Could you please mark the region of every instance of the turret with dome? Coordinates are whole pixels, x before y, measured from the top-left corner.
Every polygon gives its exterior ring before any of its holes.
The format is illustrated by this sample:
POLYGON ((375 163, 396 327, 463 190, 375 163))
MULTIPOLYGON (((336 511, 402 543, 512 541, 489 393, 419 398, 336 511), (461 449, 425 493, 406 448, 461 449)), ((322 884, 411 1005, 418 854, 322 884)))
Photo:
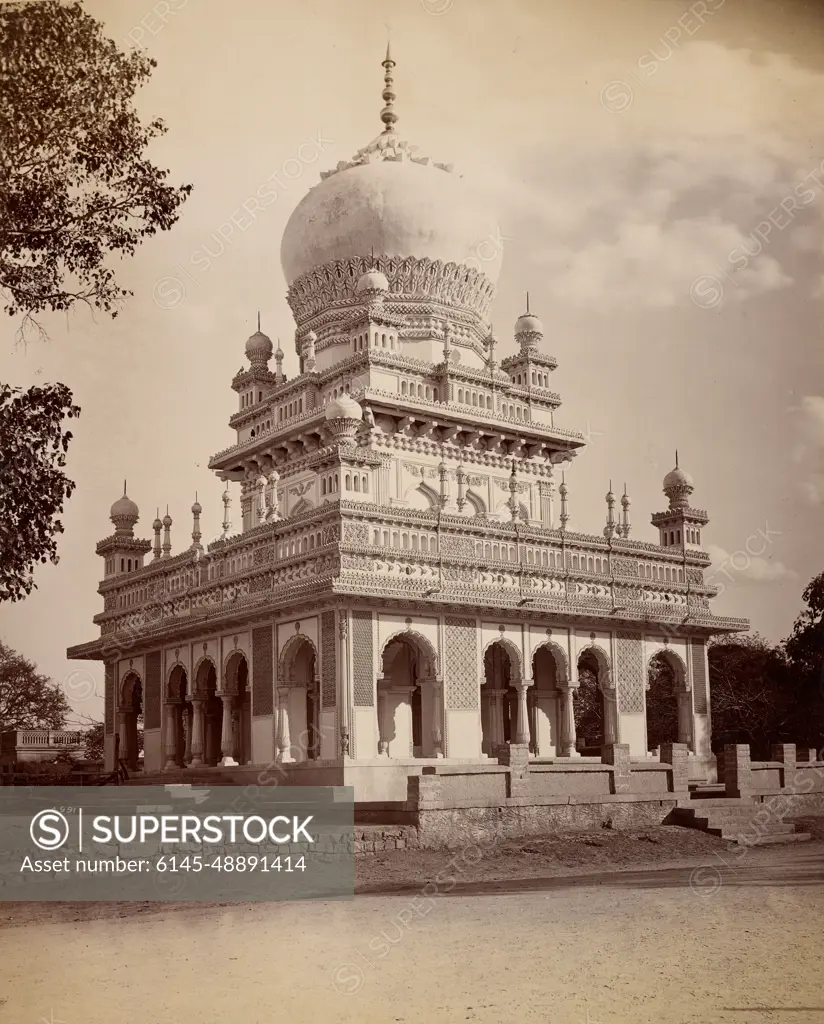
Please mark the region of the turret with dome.
POLYGON ((154 558, 143 565, 150 543, 133 537, 139 509, 125 494, 111 508, 116 533, 97 546, 106 559, 100 641, 74 649, 74 657, 107 657, 107 708, 124 716, 123 742, 132 754, 133 706, 128 673, 146 675, 146 766, 317 761, 318 780, 355 785, 358 799, 405 801, 407 774, 419 774, 421 760, 487 763, 513 747, 524 757, 574 757, 579 751, 572 698, 585 666, 613 696, 602 702, 604 743, 626 743, 635 757, 646 753, 644 664, 664 649, 681 672, 677 738, 703 763, 709 757, 705 639, 743 624, 712 615, 701 532, 708 515, 690 507, 693 479, 677 465, 663 481, 670 508, 653 516, 660 544, 630 539, 630 497, 606 491, 606 525, 593 535, 569 529, 574 496, 562 472, 584 447, 584 437, 560 422, 561 397, 550 387, 557 364, 528 295, 503 359, 490 321, 501 258, 497 217, 474 188, 447 164, 433 162, 398 133, 393 58, 386 51, 380 135, 310 188, 287 221, 280 255, 294 321, 297 373, 286 377, 283 350, 257 324, 243 346, 245 361, 230 383, 237 397, 230 444, 208 463, 224 487, 221 535, 203 547, 198 499, 192 506, 192 543, 172 555, 170 514, 154 519, 154 558), (107 655, 124 630, 136 654, 132 659, 107 655), (229 514, 234 489, 240 490, 237 533, 229 514), (385 757, 399 770, 381 774, 385 757))

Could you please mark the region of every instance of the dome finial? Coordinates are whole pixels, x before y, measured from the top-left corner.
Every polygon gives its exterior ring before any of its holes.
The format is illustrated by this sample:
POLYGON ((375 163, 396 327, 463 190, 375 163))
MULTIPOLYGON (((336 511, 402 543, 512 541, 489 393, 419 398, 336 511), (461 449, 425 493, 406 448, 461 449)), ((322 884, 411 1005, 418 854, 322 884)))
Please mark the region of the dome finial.
POLYGON ((386 55, 382 65, 385 69, 384 86, 382 97, 385 103, 380 116, 384 126, 383 133, 389 133, 393 132, 397 116, 392 108, 396 97, 393 87, 393 81, 392 70, 395 66, 395 62, 391 59, 389 39, 387 39, 387 46, 386 55))
POLYGON ((676 448, 675 453, 675 467, 679 469, 678 451, 676 448))
POLYGON ((526 295, 526 312, 528 316, 530 312, 529 303, 529 293, 527 290, 526 295))
POLYGON ((257 314, 257 330, 259 333, 261 329, 260 318, 260 311, 258 311, 257 314))

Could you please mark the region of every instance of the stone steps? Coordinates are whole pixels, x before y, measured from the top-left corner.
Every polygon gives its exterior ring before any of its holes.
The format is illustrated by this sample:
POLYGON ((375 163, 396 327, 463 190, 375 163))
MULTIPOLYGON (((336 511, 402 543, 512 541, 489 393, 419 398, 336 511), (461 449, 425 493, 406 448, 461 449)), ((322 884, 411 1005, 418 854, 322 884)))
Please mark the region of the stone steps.
POLYGON ((677 824, 698 829, 743 846, 773 845, 810 840, 811 836, 807 833, 798 833, 794 824, 783 822, 779 816, 773 815, 772 820, 765 822, 758 817, 764 806, 739 798, 715 798, 691 801, 690 805, 673 809, 672 820, 677 824))

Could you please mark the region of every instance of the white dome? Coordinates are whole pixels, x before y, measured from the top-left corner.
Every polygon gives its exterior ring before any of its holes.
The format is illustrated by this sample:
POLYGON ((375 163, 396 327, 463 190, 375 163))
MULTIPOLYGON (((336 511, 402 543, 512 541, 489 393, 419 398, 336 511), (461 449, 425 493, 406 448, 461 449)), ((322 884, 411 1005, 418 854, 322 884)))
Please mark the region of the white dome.
POLYGON ((110 518, 132 518, 136 520, 139 518, 139 509, 135 502, 128 498, 124 491, 124 494, 112 504, 110 511, 110 518))
POLYGON ((515 334, 525 333, 529 332, 543 334, 543 324, 536 316, 529 314, 524 314, 517 319, 515 326, 515 334))
POLYGON ((688 487, 693 488, 693 477, 689 474, 677 466, 667 474, 664 479, 663 486, 664 491, 673 488, 688 487))
POLYGON ((356 292, 361 293, 367 291, 389 291, 389 283, 385 274, 378 270, 371 270, 361 276, 356 287, 356 292))
POLYGON ((402 159, 374 159, 332 173, 311 189, 290 216, 281 244, 281 262, 289 286, 305 273, 328 262, 376 253, 382 256, 426 258, 466 265, 482 273, 494 284, 499 274, 502 256, 497 219, 462 180, 442 168, 406 157, 402 159))
POLYGON ((327 406, 325 416, 326 420, 343 419, 362 420, 363 416, 363 411, 359 403, 345 393, 336 399, 331 400, 327 406))

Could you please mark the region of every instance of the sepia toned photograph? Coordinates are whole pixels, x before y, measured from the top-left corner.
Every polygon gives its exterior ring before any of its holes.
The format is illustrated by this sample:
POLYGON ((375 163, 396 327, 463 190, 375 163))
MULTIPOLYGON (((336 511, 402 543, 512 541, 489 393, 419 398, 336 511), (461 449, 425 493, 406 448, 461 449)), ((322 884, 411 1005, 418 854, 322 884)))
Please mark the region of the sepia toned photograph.
POLYGON ((0 0, 0 820, 0 1024, 631 1024, 824 1024, 824 547, 819 536, 824 508, 824 4, 815 0, 308 0, 300 4, 254 0, 0 0))

